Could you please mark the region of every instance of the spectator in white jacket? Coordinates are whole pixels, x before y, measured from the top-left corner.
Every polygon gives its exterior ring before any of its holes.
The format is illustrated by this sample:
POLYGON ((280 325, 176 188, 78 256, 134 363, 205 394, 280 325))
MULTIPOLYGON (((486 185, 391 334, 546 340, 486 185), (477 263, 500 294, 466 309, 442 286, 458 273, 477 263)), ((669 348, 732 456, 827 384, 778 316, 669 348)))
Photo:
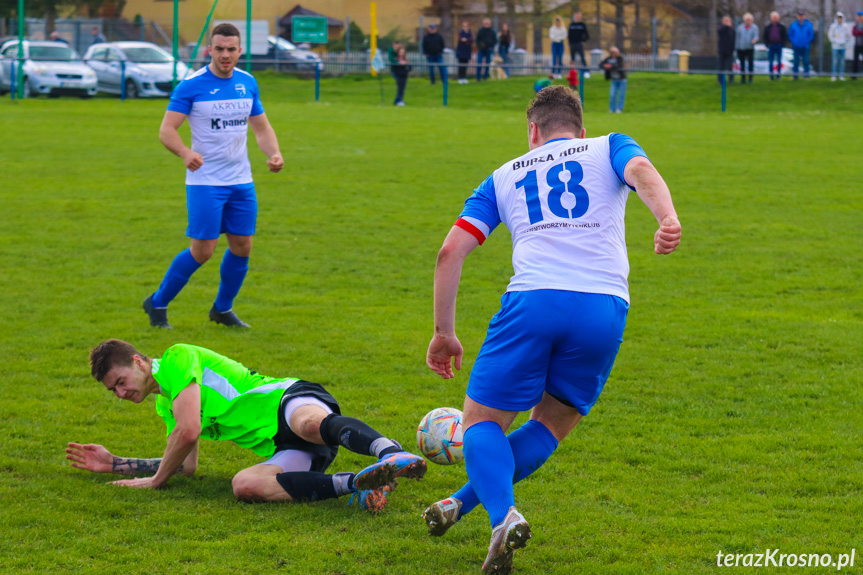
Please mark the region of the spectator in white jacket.
POLYGON ((845 81, 845 57, 846 49, 852 38, 851 32, 844 22, 844 16, 842 12, 837 12, 834 21, 829 27, 828 36, 832 46, 832 74, 831 81, 836 81, 838 73, 839 80, 845 81))
POLYGON ((551 41, 552 57, 552 73, 556 79, 562 79, 563 65, 564 43, 568 36, 568 30, 563 25, 562 20, 559 16, 555 16, 554 23, 549 29, 549 37, 551 41))

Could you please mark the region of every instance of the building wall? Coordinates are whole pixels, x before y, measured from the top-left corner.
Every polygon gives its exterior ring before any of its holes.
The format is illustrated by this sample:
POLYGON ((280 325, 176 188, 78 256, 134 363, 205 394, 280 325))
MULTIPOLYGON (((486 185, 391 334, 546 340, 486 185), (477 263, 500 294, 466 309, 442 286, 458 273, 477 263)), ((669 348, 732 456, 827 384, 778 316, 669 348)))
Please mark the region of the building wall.
MULTIPOLYGON (((366 35, 370 30, 370 0, 304 0, 294 1, 254 0, 252 4, 252 19, 269 21, 271 33, 277 33, 275 22, 298 3, 307 8, 327 16, 343 20, 347 17, 358 24, 366 35)), ((378 28, 380 36, 399 26, 402 36, 412 37, 416 34, 423 8, 428 4, 427 0, 377 0, 378 28)), ((178 26, 181 43, 196 42, 212 6, 212 0, 182 0, 179 4, 179 21, 178 26)), ((173 2, 162 0, 128 0, 122 13, 131 20, 138 13, 146 22, 155 21, 170 33, 173 23, 173 2)), ((245 19, 247 12, 247 0, 219 0, 213 20, 230 20, 245 19)))

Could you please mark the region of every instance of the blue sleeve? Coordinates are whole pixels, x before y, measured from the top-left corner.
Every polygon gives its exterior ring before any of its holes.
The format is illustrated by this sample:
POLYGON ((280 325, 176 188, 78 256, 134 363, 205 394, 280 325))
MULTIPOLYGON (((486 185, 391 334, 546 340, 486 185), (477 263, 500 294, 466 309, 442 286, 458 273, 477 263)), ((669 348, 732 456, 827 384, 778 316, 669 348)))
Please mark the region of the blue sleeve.
MULTIPOLYGON (((612 133, 609 137, 609 151, 612 168, 622 183, 626 183, 624 179, 624 170, 628 162, 635 157, 642 156, 649 159, 641 147, 630 137, 626 135, 618 133, 612 133)), ((631 189, 635 190, 630 186, 631 189)))
POLYGON ((460 220, 465 220, 481 231, 484 237, 488 237, 493 230, 501 223, 497 203, 493 175, 491 175, 482 182, 465 202, 465 206, 459 217, 460 220))
POLYGON ((259 88, 256 80, 254 80, 253 99, 252 109, 249 115, 252 116, 256 116, 260 115, 264 113, 264 109, 260 99, 259 88))
POLYGON ((187 80, 182 80, 176 87, 171 95, 167 110, 181 113, 187 115, 191 112, 193 102, 195 98, 194 85, 187 80))

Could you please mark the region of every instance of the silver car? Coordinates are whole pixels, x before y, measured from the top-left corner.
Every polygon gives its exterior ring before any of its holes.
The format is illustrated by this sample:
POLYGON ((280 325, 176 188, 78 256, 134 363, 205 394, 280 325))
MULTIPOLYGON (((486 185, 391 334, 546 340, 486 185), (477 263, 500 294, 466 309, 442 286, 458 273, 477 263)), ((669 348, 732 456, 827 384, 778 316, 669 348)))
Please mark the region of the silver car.
MULTIPOLYGON (((127 98, 171 96, 172 82, 174 74, 174 59, 170 54, 158 46, 148 42, 111 42, 92 45, 85 54, 84 60, 95 72, 98 78, 98 87, 101 92, 120 94, 123 83, 125 83, 127 98)), ((184 79, 189 70, 185 64, 178 61, 176 65, 177 81, 184 79)))
MULTIPOLYGON (((42 94, 54 97, 66 94, 87 97, 95 95, 97 91, 95 73, 82 62, 77 52, 63 42, 25 41, 23 43, 23 87, 24 97, 31 97, 42 94)), ((9 40, 0 47, 0 93, 10 92, 13 82, 13 70, 17 78, 19 40, 9 40)))

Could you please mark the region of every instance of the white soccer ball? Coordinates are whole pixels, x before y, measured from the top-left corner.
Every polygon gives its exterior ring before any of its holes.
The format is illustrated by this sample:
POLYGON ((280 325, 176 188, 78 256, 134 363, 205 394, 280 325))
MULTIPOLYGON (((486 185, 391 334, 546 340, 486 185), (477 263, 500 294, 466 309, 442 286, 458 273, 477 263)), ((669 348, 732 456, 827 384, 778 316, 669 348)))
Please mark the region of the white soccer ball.
POLYGON ((427 459, 435 463, 443 465, 450 465, 462 462, 464 458, 462 449, 463 441, 462 412, 457 409, 449 407, 443 407, 432 410, 422 418, 417 429, 417 440, 419 449, 427 459))

